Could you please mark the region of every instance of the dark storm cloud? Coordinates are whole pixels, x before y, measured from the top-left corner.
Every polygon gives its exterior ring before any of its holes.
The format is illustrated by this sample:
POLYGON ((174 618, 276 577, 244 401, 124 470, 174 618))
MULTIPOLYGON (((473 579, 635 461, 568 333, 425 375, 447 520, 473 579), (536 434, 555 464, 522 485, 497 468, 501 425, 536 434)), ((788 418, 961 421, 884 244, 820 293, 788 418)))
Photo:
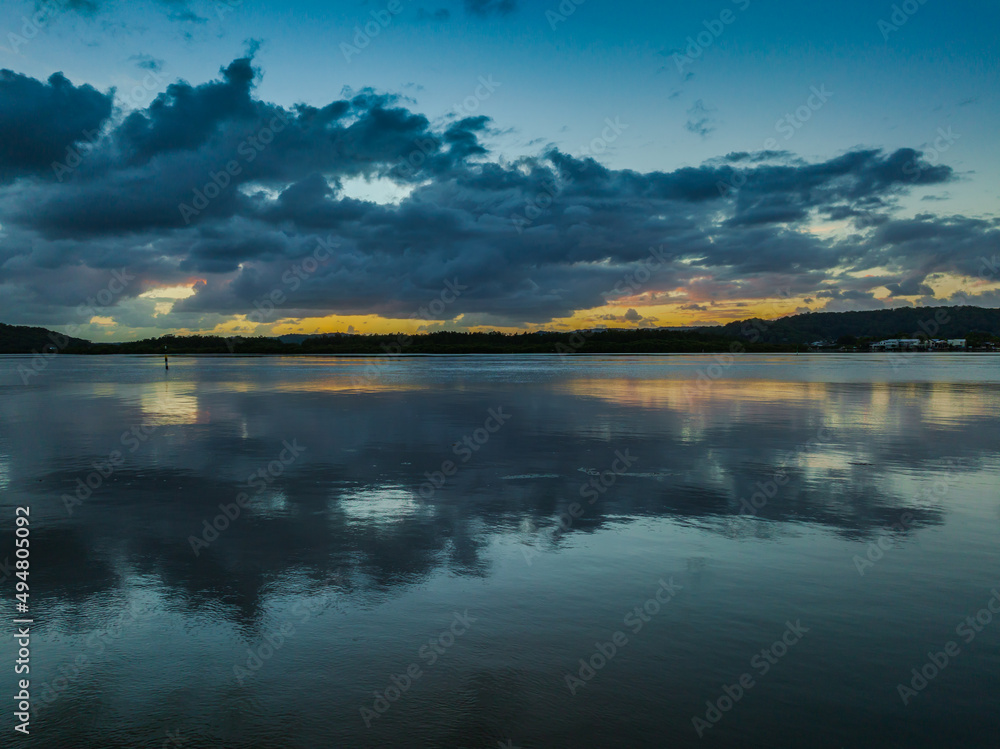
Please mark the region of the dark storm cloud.
MULTIPOLYGON (((934 272, 950 271, 957 274, 978 277, 985 259, 996 255, 1000 248, 1000 219, 975 219, 961 216, 941 217, 930 214, 922 214, 910 219, 888 220, 876 229, 872 237, 872 243, 876 248, 863 258, 873 265, 906 264, 912 273, 918 271, 925 275, 934 272)), ((1000 281, 1000 275, 995 280, 1000 281)))
MULTIPOLYGON (((21 213, 22 221, 54 236, 66 237, 176 228, 241 214, 266 214, 269 208, 238 189, 247 184, 286 185, 317 170, 341 177, 368 175, 403 165, 414 179, 448 169, 468 156, 485 153, 475 139, 484 126, 484 118, 469 118, 453 124, 443 135, 431 132, 427 118, 394 105, 395 98, 366 91, 320 108, 299 106, 293 112, 251 98, 255 73, 248 58, 236 60, 222 71, 222 80, 197 86, 174 83, 145 110, 133 112, 109 136, 99 152, 91 154, 66 179, 63 191, 39 191, 21 213), (198 191, 214 180, 227 182, 221 194, 195 216, 180 213, 180 204, 193 205, 198 191), (226 166, 235 163, 239 173, 226 176, 226 166)), ((288 207, 286 199, 282 216, 291 219, 311 206, 288 207)))
POLYGON ((868 300, 872 299, 872 294, 857 290, 849 290, 843 291, 839 289, 831 289, 829 290, 822 290, 816 293, 817 298, 853 300, 868 300))
POLYGON ((96 133, 112 112, 113 93, 102 94, 89 85, 75 86, 61 73, 54 73, 46 83, 5 69, 0 71, 0 182, 5 182, 19 175, 34 172, 51 172, 51 164, 65 157, 67 148, 88 138, 88 133, 96 133))
POLYGON ((922 296, 926 295, 933 296, 934 292, 932 288, 927 284, 923 283, 924 277, 914 277, 905 280, 899 283, 889 284, 885 286, 893 297, 922 296))
POLYGON ((250 94, 254 73, 249 59, 243 58, 235 61, 222 71, 224 80, 196 87, 184 83, 170 84, 165 94, 158 96, 146 110, 130 114, 116 131, 116 142, 129 164, 147 163, 154 156, 177 150, 197 150, 224 125, 252 119, 258 114, 258 104, 252 101, 250 94))
POLYGON ((577 158, 555 149, 514 162, 493 158, 483 140, 493 131, 486 117, 468 117, 438 127, 393 96, 362 89, 323 106, 280 107, 255 98, 256 70, 249 56, 224 67, 218 80, 202 84, 174 83, 151 104, 112 126, 59 183, 51 179, 50 159, 77 136, 59 122, 106 121, 111 99, 87 87, 75 88, 61 77, 47 84, 10 73, 9 80, 35 98, 0 99, 0 122, 15 123, 18 132, 46 143, 48 156, 20 157, 17 183, 0 189, 0 319, 19 309, 48 321, 54 308, 77 304, 79 294, 57 280, 79 273, 93 289, 113 267, 128 265, 143 279, 123 293, 126 299, 151 286, 200 281, 193 296, 176 304, 170 320, 209 319, 216 314, 246 314, 258 298, 278 288, 287 294, 282 316, 298 317, 340 313, 407 317, 455 281, 468 288, 436 319, 449 320, 460 314, 495 325, 546 321, 636 293, 624 281, 655 254, 655 271, 640 292, 682 289, 678 304, 773 297, 779 288, 842 305, 883 285, 898 296, 927 294, 927 275, 948 269, 975 274, 979 257, 997 242, 997 222, 926 215, 903 221, 891 217, 895 200, 915 186, 948 183, 951 168, 926 164, 917 150, 856 150, 825 161, 805 162, 786 152, 732 153, 696 167, 647 172, 610 169, 591 158, 577 158), (290 289, 287 273, 324 243, 336 243, 332 257, 290 289), (359 178, 404 191, 395 201, 372 202, 352 197, 350 184, 359 178), (862 283, 838 281, 839 292, 823 295, 832 274, 879 267, 896 274, 862 283), (835 240, 809 230, 825 220, 854 221, 854 233, 835 240))

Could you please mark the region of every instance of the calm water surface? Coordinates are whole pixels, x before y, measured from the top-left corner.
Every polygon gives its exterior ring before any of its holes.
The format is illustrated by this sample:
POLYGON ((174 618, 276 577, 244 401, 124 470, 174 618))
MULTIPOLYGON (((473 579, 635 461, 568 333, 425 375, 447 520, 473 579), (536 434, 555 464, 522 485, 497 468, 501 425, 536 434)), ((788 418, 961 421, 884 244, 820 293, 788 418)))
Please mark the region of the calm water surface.
MULTIPOLYGON (((31 507, 32 720, 30 740, 14 734, 9 699, 0 745, 40 747, 815 747, 996 747, 1000 741, 1000 617, 987 609, 1000 583, 1000 357, 945 355, 895 362, 880 356, 744 356, 720 365, 709 356, 603 357, 418 357, 394 359, 175 358, 168 373, 155 357, 59 357, 25 385, 17 370, 31 358, 0 356, 0 559, 14 559, 14 506, 31 507), (924 667, 952 642, 946 666, 924 667)), ((14 694, 12 637, 0 638, 4 689, 14 694)), ((5 611, 13 611, 13 576, 4 579, 5 611)))

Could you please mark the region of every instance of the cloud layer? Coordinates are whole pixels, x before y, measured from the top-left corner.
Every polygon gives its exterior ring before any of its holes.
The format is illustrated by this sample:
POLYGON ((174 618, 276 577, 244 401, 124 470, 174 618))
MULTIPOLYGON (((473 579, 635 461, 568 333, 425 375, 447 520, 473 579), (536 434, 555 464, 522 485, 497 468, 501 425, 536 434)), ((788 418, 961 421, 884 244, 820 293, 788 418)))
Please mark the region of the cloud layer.
MULTIPOLYGON (((122 324, 135 327, 211 327, 229 316, 249 313, 260 298, 280 289, 286 298, 282 315, 372 314, 404 319, 433 299, 455 278, 468 289, 433 318, 494 325, 544 323, 620 299, 627 308, 641 292, 646 303, 675 303, 696 311, 714 302, 773 298, 780 293, 813 297, 832 309, 881 305, 873 293, 884 286, 893 297, 913 300, 934 295, 928 279, 938 273, 981 278, 982 258, 996 254, 1000 229, 996 220, 926 214, 901 219, 897 202, 914 188, 954 181, 951 167, 927 163, 915 149, 860 149, 811 163, 785 152, 731 153, 702 165, 667 172, 615 170, 554 148, 511 162, 494 157, 488 146, 493 125, 483 116, 433 123, 392 95, 365 90, 323 106, 283 108, 255 97, 258 71, 249 57, 224 66, 218 79, 203 84, 173 83, 146 108, 123 114, 115 110, 113 93, 73 84, 58 72, 43 82, 5 70, 0 78, 0 320, 40 324, 78 322, 74 308, 108 285, 111 270, 126 267, 138 278, 115 300, 120 303, 154 287, 195 284, 196 293, 165 311, 141 304, 106 310, 122 324), (358 183, 395 196, 374 202, 351 197, 358 183), (332 248, 329 260, 310 260, 321 247, 332 248), (307 259, 312 270, 288 276, 307 259)), ((622 318, 632 324, 650 318, 639 310, 622 318)), ((504 3, 478 3, 484 12, 503 11, 504 3)))

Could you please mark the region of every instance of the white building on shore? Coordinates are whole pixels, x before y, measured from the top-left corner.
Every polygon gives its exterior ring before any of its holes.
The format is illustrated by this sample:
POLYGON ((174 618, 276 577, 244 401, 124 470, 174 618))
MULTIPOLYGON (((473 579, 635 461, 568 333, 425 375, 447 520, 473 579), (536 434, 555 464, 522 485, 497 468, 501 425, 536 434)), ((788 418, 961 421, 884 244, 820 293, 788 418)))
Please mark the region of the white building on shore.
POLYGON ((912 338, 910 339, 888 339, 871 344, 871 351, 911 351, 934 350, 946 350, 967 349, 967 339, 937 339, 927 340, 912 338))
POLYGON ((926 348, 925 342, 920 339, 888 339, 871 344, 872 351, 897 351, 920 350, 926 348))

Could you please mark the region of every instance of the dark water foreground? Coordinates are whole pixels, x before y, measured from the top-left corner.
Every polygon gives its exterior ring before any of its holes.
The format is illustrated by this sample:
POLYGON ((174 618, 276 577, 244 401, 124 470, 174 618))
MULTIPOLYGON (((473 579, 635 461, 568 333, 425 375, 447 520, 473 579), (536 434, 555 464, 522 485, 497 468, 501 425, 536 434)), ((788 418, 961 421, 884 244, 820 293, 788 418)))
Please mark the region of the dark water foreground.
MULTIPOLYGON (((878 357, 745 356, 721 366, 708 356, 623 357, 405 358, 378 365, 358 359, 175 359, 168 374, 156 358, 57 357, 25 386, 16 370, 27 358, 0 357, 0 560, 14 560, 14 506, 31 506, 31 737, 13 732, 16 645, 9 635, 0 638, 5 706, 0 746, 87 747, 994 747, 1000 740, 1000 612, 1000 479, 1000 358, 939 355, 901 363, 878 357)), ((3 582, 4 617, 15 609, 13 572, 3 582)))

